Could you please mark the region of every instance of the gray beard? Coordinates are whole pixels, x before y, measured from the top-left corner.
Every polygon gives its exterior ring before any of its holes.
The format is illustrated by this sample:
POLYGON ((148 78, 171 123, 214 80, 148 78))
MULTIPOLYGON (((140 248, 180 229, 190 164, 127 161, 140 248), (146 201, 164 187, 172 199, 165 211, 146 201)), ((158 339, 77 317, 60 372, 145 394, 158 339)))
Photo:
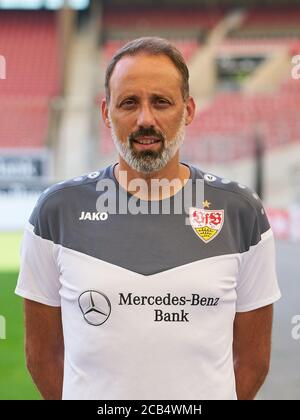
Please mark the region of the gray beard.
POLYGON ((149 174, 153 172, 156 172, 164 168, 175 155, 178 150, 183 144, 185 136, 185 113, 183 113, 179 128, 174 138, 166 143, 165 135, 161 150, 153 152, 153 151, 136 152, 130 143, 129 138, 125 143, 121 143, 116 134, 115 128, 109 116, 112 138, 118 152, 124 160, 130 167, 138 172, 145 174, 149 174))

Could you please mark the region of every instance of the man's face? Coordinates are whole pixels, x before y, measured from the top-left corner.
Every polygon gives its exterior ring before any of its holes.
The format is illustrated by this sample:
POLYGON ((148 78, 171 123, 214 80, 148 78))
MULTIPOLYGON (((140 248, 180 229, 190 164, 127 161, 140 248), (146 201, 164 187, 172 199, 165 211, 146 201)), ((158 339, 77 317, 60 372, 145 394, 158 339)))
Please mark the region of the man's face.
POLYGON ((117 63, 110 80, 110 104, 103 100, 102 109, 105 124, 111 128, 112 136, 118 151, 128 165, 139 172, 148 173, 160 170, 173 158, 184 139, 185 126, 191 122, 194 114, 194 104, 191 98, 184 102, 181 89, 182 81, 181 75, 168 56, 139 54, 135 56, 125 56, 117 63))

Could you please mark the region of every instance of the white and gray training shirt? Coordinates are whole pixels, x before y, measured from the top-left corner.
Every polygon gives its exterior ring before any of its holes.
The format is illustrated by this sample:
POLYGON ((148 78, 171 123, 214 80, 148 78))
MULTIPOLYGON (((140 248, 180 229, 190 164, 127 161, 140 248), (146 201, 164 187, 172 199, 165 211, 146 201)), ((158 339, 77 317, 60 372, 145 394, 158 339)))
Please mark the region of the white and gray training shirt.
MULTIPOLYGON (((194 166, 190 166, 191 175, 189 181, 182 190, 170 199, 170 212, 162 211, 165 200, 158 201, 155 215, 143 211, 132 214, 119 210, 119 204, 129 203, 134 198, 118 185, 112 165, 100 171, 55 185, 42 194, 26 227, 22 244, 21 267, 16 292, 19 296, 51 306, 61 307, 65 350, 63 399, 236 399, 232 349, 234 319, 236 312, 250 311, 274 302, 281 297, 276 278, 273 235, 260 200, 253 191, 239 184, 203 172, 194 166), (183 195, 191 188, 192 200, 186 213, 184 199, 180 213, 173 210, 179 193, 183 195), (199 179, 204 185, 203 203, 198 201, 194 189, 199 179), (99 191, 99 181, 111 183, 115 188, 99 191), (110 211, 104 207, 110 199, 116 205, 117 211, 110 211), (101 202, 102 193, 106 195, 106 202, 101 202)), ((145 210, 150 202, 134 199, 145 210)))

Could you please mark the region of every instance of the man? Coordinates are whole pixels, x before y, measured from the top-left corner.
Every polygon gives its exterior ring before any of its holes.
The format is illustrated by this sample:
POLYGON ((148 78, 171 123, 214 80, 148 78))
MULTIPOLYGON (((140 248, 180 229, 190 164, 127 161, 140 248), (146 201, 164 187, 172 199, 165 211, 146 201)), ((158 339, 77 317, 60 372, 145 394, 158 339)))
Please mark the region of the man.
POLYGON ((203 172, 198 168, 179 162, 179 150, 184 138, 184 127, 193 121, 196 106, 189 94, 188 70, 180 53, 165 40, 157 38, 142 38, 129 43, 116 53, 107 69, 106 78, 106 97, 102 104, 102 113, 105 124, 110 128, 119 156, 119 162, 105 169, 55 186, 40 197, 24 235, 21 270, 16 292, 25 298, 26 348, 28 368, 43 397, 47 399, 246 399, 253 399, 266 376, 269 365, 272 316, 272 303, 280 297, 275 274, 273 237, 260 200, 253 192, 241 185, 203 172))

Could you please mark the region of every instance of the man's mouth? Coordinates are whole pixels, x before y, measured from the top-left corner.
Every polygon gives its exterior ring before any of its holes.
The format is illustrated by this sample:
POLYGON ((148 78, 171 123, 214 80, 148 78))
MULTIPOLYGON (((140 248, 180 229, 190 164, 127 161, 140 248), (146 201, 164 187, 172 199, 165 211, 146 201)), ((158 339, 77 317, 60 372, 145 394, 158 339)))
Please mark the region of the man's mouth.
POLYGON ((143 145, 148 145, 158 143, 161 141, 159 138, 153 137, 139 137, 133 140, 136 143, 143 145))

